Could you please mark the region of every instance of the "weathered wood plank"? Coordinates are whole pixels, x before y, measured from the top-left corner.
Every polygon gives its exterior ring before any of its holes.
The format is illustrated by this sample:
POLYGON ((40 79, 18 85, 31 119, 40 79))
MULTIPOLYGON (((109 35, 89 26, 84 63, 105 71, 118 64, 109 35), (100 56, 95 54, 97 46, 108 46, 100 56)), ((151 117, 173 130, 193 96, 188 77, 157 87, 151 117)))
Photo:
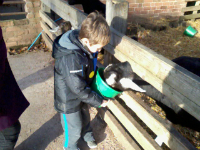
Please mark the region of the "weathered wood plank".
POLYGON ((163 142, 171 149, 177 150, 175 149, 188 150, 196 150, 196 148, 175 129, 169 121, 163 119, 149 107, 138 97, 132 92, 123 92, 122 96, 121 94, 120 96, 129 108, 131 108, 142 121, 158 136, 162 137, 163 142))
POLYGON ((86 18, 86 14, 82 13, 81 11, 77 9, 72 6, 68 5, 68 3, 66 1, 62 0, 41 0, 43 3, 49 7, 56 13, 65 20, 68 21, 70 21, 72 25, 74 28, 78 28, 81 24, 84 19, 86 18))
POLYGON ((129 132, 145 150, 161 150, 161 148, 159 146, 152 138, 137 122, 117 101, 111 101, 108 105, 108 107, 112 112, 118 119, 129 132))
POLYGON ((0 13, 0 16, 6 16, 19 15, 25 15, 29 13, 26 12, 15 12, 11 13, 0 13))
POLYGON ((25 1, 5 1, 4 0, 3 5, 6 4, 25 4, 25 1))
POLYGON ((59 25, 57 24, 46 14, 45 15, 45 11, 44 13, 41 9, 39 12, 40 16, 44 22, 46 22, 52 29, 57 27, 59 25))
POLYGON ((131 64, 133 71, 136 73, 146 81, 148 82, 161 92, 164 93, 175 103, 199 120, 200 120, 200 107, 193 102, 189 99, 181 94, 172 87, 162 80, 157 77, 151 72, 147 70, 147 69, 140 65, 132 59, 123 53, 117 50, 114 51, 116 52, 111 51, 115 48, 109 44, 105 47, 104 47, 107 51, 114 55, 116 58, 122 62, 127 61, 131 64))
POLYGON ((184 12, 191 11, 195 11, 200 10, 200 6, 192 6, 183 8, 182 9, 181 11, 184 12))
POLYGON ((125 130, 120 124, 114 116, 105 108, 101 108, 100 110, 99 108, 99 111, 101 115, 100 115, 103 120, 107 123, 109 127, 113 132, 113 133, 115 136, 119 143, 121 143, 126 150, 141 150, 141 149, 135 142, 132 138, 125 130))
MULTIPOLYGON (((46 13, 40 10, 39 12, 40 16, 44 22, 45 22, 53 29, 57 27, 58 27, 58 23, 57 25, 47 14, 44 14, 46 13)), ((57 32, 55 33, 57 37, 58 36, 61 34, 61 29, 60 32, 57 32)))
POLYGON ((56 36, 53 32, 52 34, 49 30, 51 29, 42 21, 40 21, 41 26, 46 34, 50 37, 52 41, 54 41, 56 37, 56 36))
MULTIPOLYGON (((113 29, 111 29, 112 31, 112 35, 110 44, 116 49, 120 51, 128 57, 130 58, 149 71, 160 79, 167 83, 183 95, 192 101, 199 106, 200 106, 200 100, 199 102, 200 96, 200 77, 197 76, 191 73, 185 69, 177 65, 170 60, 169 60, 161 55, 160 55, 148 48, 143 45, 120 33, 113 29)), ((114 50, 110 50, 114 55, 114 50)), ((163 88, 162 92, 165 92, 163 88)))
POLYGON ((200 13, 196 14, 186 15, 182 17, 187 20, 189 19, 193 19, 200 18, 200 13))
POLYGON ((52 47, 53 43, 51 39, 46 35, 47 34, 43 32, 45 31, 42 32, 42 37, 44 40, 48 48, 52 51, 52 47))

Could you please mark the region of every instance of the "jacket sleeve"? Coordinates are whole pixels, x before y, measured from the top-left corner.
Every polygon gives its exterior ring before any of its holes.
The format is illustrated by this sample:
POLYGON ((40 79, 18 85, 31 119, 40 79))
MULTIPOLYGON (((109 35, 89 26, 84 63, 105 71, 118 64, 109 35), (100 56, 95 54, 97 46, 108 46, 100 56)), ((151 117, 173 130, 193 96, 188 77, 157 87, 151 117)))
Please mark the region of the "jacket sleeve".
POLYGON ((79 99, 80 99, 84 102, 89 104, 96 108, 100 106, 102 104, 103 98, 100 96, 95 92, 90 89, 85 81, 83 77, 83 66, 82 66, 74 55, 70 55, 70 57, 69 57, 63 61, 64 67, 61 67, 65 69, 63 69, 63 73, 65 77, 65 82, 73 93, 77 95, 79 99))

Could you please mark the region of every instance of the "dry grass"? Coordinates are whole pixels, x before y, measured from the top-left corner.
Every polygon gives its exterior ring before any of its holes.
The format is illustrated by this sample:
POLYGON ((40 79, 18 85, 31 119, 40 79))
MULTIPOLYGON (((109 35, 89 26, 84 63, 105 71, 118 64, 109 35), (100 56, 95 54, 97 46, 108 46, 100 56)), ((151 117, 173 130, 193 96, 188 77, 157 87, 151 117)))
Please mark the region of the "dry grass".
MULTIPOLYGON (((166 30, 160 31, 156 31, 146 30, 138 25, 129 25, 129 28, 137 27, 138 31, 137 35, 140 43, 152 49, 153 50, 169 59, 173 59, 178 57, 183 56, 200 57, 200 19, 195 22, 189 21, 186 23, 196 28, 197 31, 199 31, 193 38, 187 36, 183 34, 186 28, 187 27, 178 26, 180 27, 174 28, 170 28, 168 25, 166 30)), ((129 35, 127 36, 131 36, 133 35, 129 35)), ((166 24, 165 21, 164 24, 166 24)))
POLYGON ((33 52, 41 51, 41 50, 45 52, 50 52, 50 50, 45 43, 43 39, 40 40, 42 41, 38 44, 34 44, 30 49, 31 50, 28 50, 29 46, 23 46, 25 47, 20 46, 19 48, 19 46, 13 47, 8 49, 8 53, 11 55, 15 55, 24 53, 33 52))

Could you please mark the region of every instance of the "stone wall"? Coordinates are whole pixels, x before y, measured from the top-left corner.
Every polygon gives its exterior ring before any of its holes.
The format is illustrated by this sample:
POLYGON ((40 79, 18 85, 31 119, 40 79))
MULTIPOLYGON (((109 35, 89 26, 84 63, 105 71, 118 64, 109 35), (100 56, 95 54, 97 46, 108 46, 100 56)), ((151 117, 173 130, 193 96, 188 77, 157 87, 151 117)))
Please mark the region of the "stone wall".
POLYGON ((130 17, 134 16, 149 17, 157 18, 169 16, 173 17, 177 17, 183 15, 183 14, 181 11, 182 8, 185 7, 186 7, 186 2, 183 0, 128 0, 129 2, 129 20, 133 18, 130 17))
MULTIPOLYGON (((127 0, 129 3, 129 10, 128 19, 129 21, 133 21, 136 19, 143 18, 147 18, 147 19, 151 17, 152 18, 170 17, 178 17, 182 15, 181 9, 186 6, 187 3, 183 0, 127 0)), ((100 0, 104 3, 106 3, 106 0, 100 0)))
POLYGON ((26 19, 16 20, 12 20, 0 21, 0 26, 2 27, 4 40, 5 40, 7 47, 18 46, 25 45, 29 45, 34 41, 37 36, 42 30, 42 29, 39 22, 40 20, 39 12, 41 3, 40 0, 25 0, 26 2, 25 6, 25 10, 28 14, 26 15, 26 19))
MULTIPOLYGON (((148 22, 148 20, 153 19, 157 19, 165 17, 170 18, 180 18, 178 17, 183 15, 183 13, 181 11, 182 8, 186 7, 187 4, 188 3, 183 0, 125 0, 129 2, 128 23, 129 22, 134 22, 141 23, 148 22)), ((83 10, 82 6, 80 5, 73 5, 77 8, 81 10, 83 10)), ((105 4, 106 4, 106 0, 99 0, 102 2, 105 4)))

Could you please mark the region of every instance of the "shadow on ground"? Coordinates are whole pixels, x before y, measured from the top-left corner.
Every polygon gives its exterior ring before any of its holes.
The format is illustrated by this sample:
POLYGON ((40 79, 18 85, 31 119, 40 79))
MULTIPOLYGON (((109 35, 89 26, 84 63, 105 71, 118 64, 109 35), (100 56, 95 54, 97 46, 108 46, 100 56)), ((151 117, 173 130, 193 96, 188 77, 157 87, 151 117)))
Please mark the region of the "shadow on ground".
POLYGON ((63 133, 63 132, 60 121, 60 115, 61 114, 57 113, 48 121, 44 124, 36 131, 31 135, 28 138, 15 148, 15 150, 44 150, 48 145, 50 143, 63 133))
POLYGON ((23 90, 27 88, 32 85, 39 83, 44 82, 50 78, 53 77, 53 70, 54 66, 52 65, 53 61, 51 61, 50 63, 49 61, 49 66, 46 67, 26 77, 18 81, 17 80, 19 87, 20 85, 21 90, 23 90))

